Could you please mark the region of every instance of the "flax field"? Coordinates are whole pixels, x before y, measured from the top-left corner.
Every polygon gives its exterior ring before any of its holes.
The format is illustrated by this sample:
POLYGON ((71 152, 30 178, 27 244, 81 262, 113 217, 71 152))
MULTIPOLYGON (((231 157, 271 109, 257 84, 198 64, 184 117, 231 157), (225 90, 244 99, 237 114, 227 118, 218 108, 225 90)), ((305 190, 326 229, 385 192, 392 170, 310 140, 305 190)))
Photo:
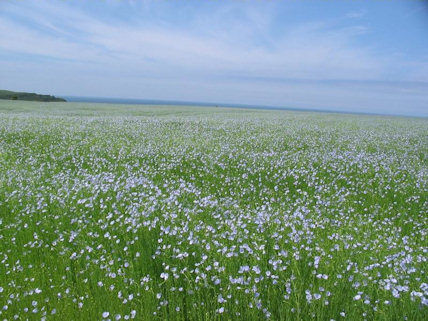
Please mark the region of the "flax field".
POLYGON ((398 117, 226 108, 0 101, 0 320, 368 320, 428 320, 427 236, 428 204, 428 119, 398 117))

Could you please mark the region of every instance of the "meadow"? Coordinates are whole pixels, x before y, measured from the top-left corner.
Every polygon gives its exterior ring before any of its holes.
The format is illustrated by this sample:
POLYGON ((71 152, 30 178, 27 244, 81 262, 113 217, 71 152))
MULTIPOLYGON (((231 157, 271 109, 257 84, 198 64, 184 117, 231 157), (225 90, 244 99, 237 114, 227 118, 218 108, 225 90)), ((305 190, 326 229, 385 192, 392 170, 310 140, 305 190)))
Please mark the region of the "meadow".
POLYGON ((428 202, 428 119, 244 109, 0 101, 0 320, 355 320, 428 320, 427 240, 428 202))

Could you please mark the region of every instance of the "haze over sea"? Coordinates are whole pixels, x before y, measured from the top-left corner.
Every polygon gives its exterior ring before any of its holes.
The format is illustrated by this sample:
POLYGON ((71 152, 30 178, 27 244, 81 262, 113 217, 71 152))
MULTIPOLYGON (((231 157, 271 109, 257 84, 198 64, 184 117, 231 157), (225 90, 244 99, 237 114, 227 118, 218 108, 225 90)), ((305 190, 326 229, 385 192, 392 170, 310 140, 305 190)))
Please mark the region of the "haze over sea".
POLYGON ((295 108, 286 106, 282 107, 275 106, 255 105, 244 104, 224 103, 205 102, 187 101, 165 100, 148 99, 128 98, 95 97, 71 96, 60 96, 71 102, 103 103, 112 104, 151 105, 185 106, 208 107, 228 107, 248 109, 279 110, 310 112, 335 113, 352 114, 364 114, 396 116, 428 117, 428 113, 417 114, 399 113, 392 114, 369 112, 346 111, 342 110, 316 109, 318 108, 295 108))

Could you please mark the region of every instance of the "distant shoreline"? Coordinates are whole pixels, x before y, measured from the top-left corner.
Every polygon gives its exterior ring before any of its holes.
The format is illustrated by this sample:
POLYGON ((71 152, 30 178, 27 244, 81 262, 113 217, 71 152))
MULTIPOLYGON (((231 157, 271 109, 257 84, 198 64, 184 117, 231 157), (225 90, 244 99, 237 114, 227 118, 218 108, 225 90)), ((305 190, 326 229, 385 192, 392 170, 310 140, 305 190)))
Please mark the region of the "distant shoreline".
POLYGON ((428 118, 425 116, 421 116, 402 114, 387 114, 379 113, 357 112, 334 110, 287 107, 282 107, 261 105, 257 105, 226 103, 210 103, 204 102, 184 101, 164 100, 148 99, 126 98, 91 97, 83 96, 72 96, 62 95, 69 102, 95 103, 118 104, 141 105, 153 105, 184 106, 207 107, 215 107, 253 109, 286 111, 309 112, 329 113, 346 114, 368 115, 375 116, 413 117, 422 118, 428 118))
POLYGON ((20 92, 5 90, 0 90, 0 99, 4 100, 27 101, 51 102, 66 102, 66 100, 62 98, 56 97, 52 95, 46 95, 27 92, 20 92))

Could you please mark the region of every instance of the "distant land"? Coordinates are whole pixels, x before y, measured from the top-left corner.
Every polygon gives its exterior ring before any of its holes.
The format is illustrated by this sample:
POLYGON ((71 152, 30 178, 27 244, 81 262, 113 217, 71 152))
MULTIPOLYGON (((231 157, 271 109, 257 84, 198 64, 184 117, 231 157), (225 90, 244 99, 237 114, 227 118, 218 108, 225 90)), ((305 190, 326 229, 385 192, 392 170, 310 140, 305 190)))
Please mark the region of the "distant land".
POLYGON ((66 100, 62 98, 57 97, 50 95, 43 95, 34 93, 22 92, 17 92, 5 90, 0 90, 0 99, 13 100, 33 101, 50 102, 66 102, 66 100))
POLYGON ((120 104, 164 105, 173 106, 184 106, 207 107, 220 107, 233 108, 252 109, 275 110, 279 110, 303 112, 337 113, 346 114, 376 115, 385 116, 400 116, 415 117, 411 115, 400 115, 381 113, 355 112, 349 111, 311 108, 281 107, 277 106, 241 104, 218 102, 220 103, 208 102, 182 101, 170 100, 143 99, 133 98, 122 98, 100 97, 76 96, 71 96, 63 95, 68 102, 95 103, 120 104))

